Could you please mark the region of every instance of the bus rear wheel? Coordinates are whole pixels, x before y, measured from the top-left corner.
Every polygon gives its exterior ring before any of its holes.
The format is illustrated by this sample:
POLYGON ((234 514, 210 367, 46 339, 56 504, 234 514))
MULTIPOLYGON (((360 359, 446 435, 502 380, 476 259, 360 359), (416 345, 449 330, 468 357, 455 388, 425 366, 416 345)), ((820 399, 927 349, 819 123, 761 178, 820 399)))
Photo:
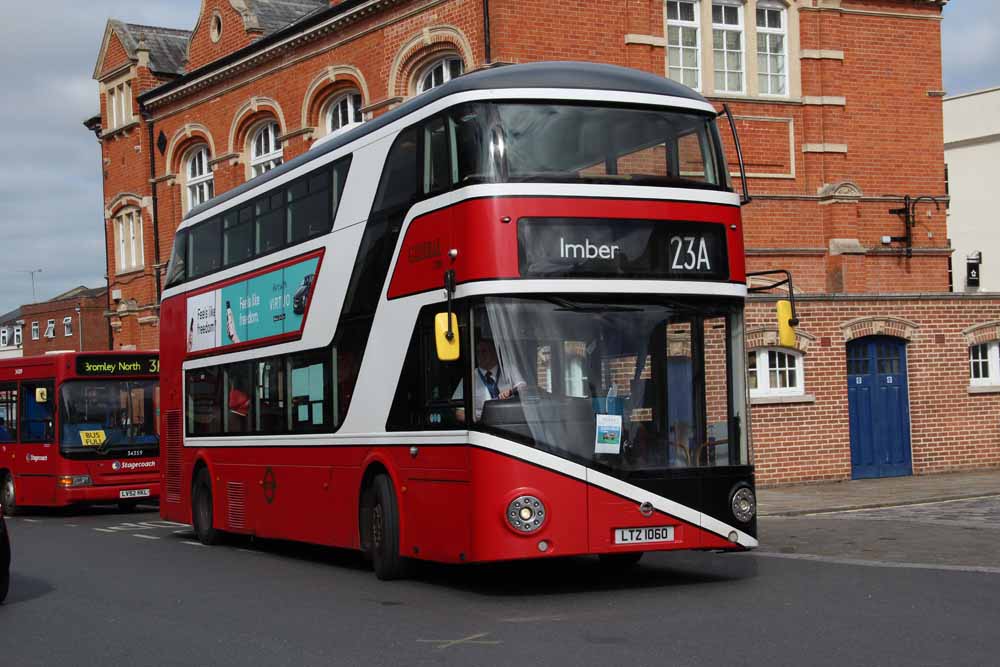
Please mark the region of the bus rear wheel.
POLYGON ((637 552, 611 553, 599 554, 599 558, 601 565, 609 570, 613 570, 617 571, 629 569, 637 565, 644 554, 644 552, 639 551, 637 552))
POLYGON ((13 516, 17 513, 16 502, 16 496, 13 475, 9 472, 4 472, 0 474, 0 503, 3 507, 4 514, 7 516, 13 516))
POLYGON ((197 472, 192 488, 192 522, 197 539, 204 545, 214 545, 219 543, 221 539, 221 533, 213 526, 213 507, 211 481, 207 468, 202 468, 197 472))
POLYGON ((379 580, 393 580, 405 576, 407 562, 400 554, 399 529, 399 512, 395 494, 390 480, 385 474, 379 474, 373 479, 368 497, 371 504, 368 514, 368 536, 374 572, 379 580))

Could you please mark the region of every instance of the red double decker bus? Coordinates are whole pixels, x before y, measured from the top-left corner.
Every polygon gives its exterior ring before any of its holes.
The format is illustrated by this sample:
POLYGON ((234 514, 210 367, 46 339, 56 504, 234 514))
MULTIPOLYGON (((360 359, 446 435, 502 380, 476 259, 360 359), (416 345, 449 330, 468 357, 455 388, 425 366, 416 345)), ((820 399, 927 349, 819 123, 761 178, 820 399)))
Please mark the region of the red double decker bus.
POLYGON ((306 154, 191 211, 177 233, 162 306, 164 519, 191 522, 204 544, 230 532, 357 548, 369 555, 380 579, 400 576, 408 558, 457 563, 589 554, 620 565, 635 563, 644 551, 680 549, 744 550, 757 545, 743 340, 746 285, 739 197, 732 188, 712 105, 694 91, 661 77, 611 66, 576 63, 539 63, 493 68, 457 78, 355 129, 317 144, 306 154))
POLYGON ((156 499, 159 495, 159 361, 157 353, 107 352, 71 352, 0 361, 0 503, 8 515, 23 507, 64 506, 79 503, 116 503, 128 510, 144 499, 156 499))

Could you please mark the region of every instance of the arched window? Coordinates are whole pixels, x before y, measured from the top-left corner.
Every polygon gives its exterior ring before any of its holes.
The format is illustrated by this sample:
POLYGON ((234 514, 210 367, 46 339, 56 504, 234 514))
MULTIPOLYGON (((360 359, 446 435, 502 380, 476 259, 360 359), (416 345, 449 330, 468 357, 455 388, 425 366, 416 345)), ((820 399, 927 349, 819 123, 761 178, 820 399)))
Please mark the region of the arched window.
POLYGON ((749 352, 747 365, 748 381, 751 396, 800 395, 804 394, 803 356, 800 352, 784 348, 761 348, 749 352))
POLYGON ((202 145, 189 152, 186 161, 186 185, 187 191, 186 210, 189 210, 205 202, 214 195, 214 188, 213 173, 209 165, 209 156, 207 146, 202 145))
POLYGON ((251 167, 254 178, 282 164, 283 160, 283 151, 278 137, 280 132, 278 124, 272 121, 261 126, 253 134, 250 145, 251 151, 251 167))
POLYGON ((418 80, 417 92, 422 93, 442 85, 452 79, 461 75, 464 70, 464 65, 462 59, 456 56, 448 56, 434 62, 424 69, 418 80))
POLYGON ((361 110, 362 104, 362 98, 358 90, 351 90, 336 97, 330 104, 327 111, 327 118, 328 132, 331 133, 348 128, 363 122, 363 118, 361 110))

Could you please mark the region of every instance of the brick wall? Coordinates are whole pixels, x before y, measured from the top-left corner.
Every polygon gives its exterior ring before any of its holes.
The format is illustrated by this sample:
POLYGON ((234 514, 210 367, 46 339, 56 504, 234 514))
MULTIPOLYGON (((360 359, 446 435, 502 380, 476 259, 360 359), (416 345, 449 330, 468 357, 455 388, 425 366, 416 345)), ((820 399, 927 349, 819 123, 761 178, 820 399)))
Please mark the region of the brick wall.
POLYGON ((55 351, 104 350, 108 349, 108 323, 104 314, 106 295, 101 293, 94 296, 82 298, 73 298, 27 305, 22 307, 22 317, 24 321, 23 340, 23 356, 35 356, 55 351), (54 335, 50 338, 45 336, 48 320, 54 321, 54 335), (39 340, 32 339, 32 322, 39 322, 39 340), (64 321, 67 317, 71 318, 71 336, 65 336, 64 321), (82 346, 81 343, 81 324, 82 326, 82 346))
MULTIPOLYGON (((800 331, 815 338, 804 355, 805 393, 815 401, 752 406, 751 415, 758 480, 765 485, 795 482, 851 478, 851 460, 847 384, 846 345, 854 336, 882 333, 906 339, 913 473, 922 474, 1000 465, 1000 393, 970 393, 969 388, 969 339, 962 333, 966 328, 1000 319, 1000 297, 978 298, 925 296, 921 298, 813 300, 799 302, 800 331), (870 326, 845 329, 846 324, 859 318, 874 318, 870 326), (896 318, 917 324, 915 328, 892 325, 896 318)), ((747 330, 773 325, 774 313, 772 303, 754 303, 747 311, 747 330)))

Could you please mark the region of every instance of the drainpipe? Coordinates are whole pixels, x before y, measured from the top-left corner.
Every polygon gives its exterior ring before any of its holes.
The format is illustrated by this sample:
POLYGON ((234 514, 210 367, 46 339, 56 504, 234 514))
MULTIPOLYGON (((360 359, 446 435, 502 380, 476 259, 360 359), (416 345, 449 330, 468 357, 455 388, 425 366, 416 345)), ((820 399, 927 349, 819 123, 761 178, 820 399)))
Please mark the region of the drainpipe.
POLYGON ((161 285, 160 264, 160 245, 158 219, 158 203, 155 162, 155 153, 154 126, 151 116, 140 102, 140 115, 146 123, 148 133, 150 182, 152 198, 152 225, 154 241, 154 265, 156 304, 157 308, 160 303, 162 289, 161 285))
POLYGON ((483 0, 483 19, 484 41, 484 49, 485 65, 491 65, 491 46, 490 25, 489 0, 483 0))

